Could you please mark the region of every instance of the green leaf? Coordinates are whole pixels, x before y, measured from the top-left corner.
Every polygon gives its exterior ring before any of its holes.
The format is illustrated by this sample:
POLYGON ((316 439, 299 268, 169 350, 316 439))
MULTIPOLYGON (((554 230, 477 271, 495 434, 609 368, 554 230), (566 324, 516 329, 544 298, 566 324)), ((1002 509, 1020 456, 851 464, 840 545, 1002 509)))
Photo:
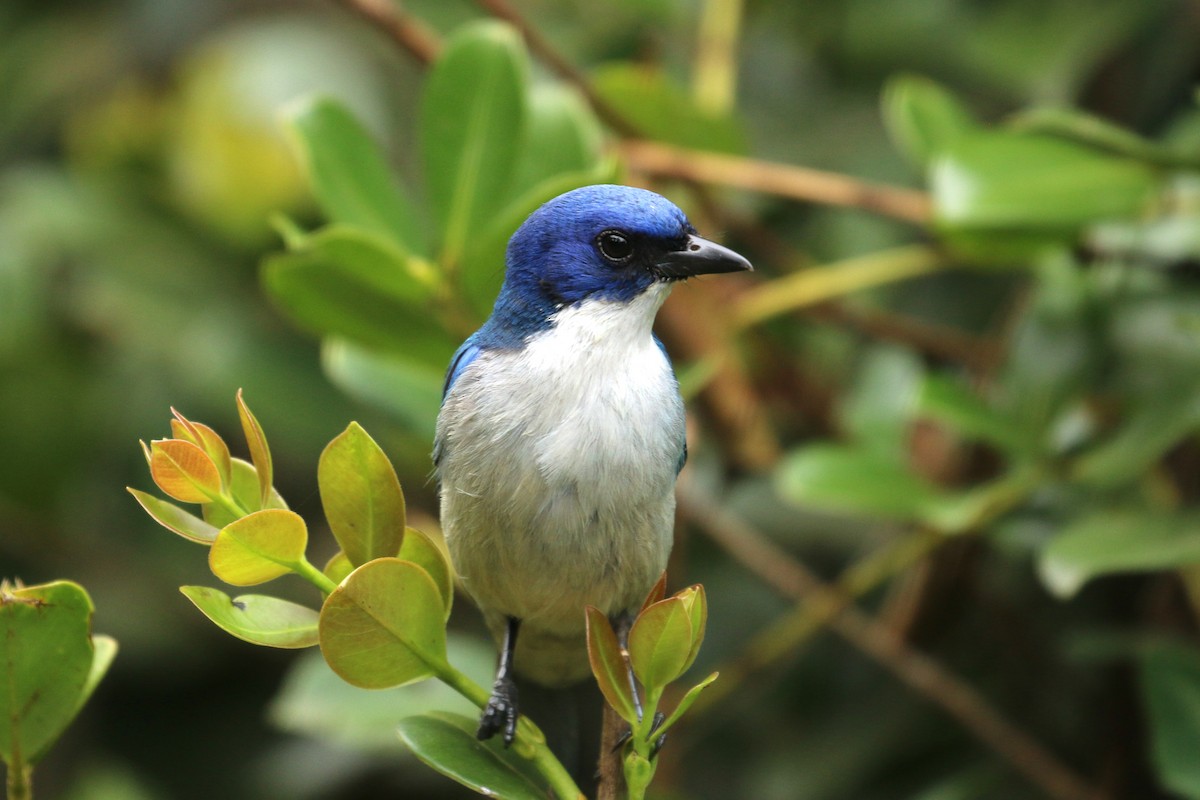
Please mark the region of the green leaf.
POLYGON ((406 529, 398 557, 416 564, 427 572, 436 585, 443 600, 444 608, 444 618, 448 620, 451 610, 454 591, 453 577, 449 562, 443 552, 428 535, 412 527, 406 529))
POLYGON ((613 158, 596 163, 590 170, 561 173, 548 178, 524 192, 504 208, 469 244, 462 258, 461 275, 462 290, 471 307, 482 321, 490 312, 505 276, 505 256, 508 241, 525 219, 544 203, 566 192, 587 185, 616 182, 618 164, 613 158))
POLYGON ((1161 783, 1174 794, 1187 798, 1200 798, 1200 760, 1197 756, 1197 744, 1200 740, 1200 654, 1193 648, 1159 646, 1149 650, 1140 658, 1140 687, 1148 714, 1151 739, 1151 757, 1161 783))
POLYGON ((221 491, 221 479, 217 467, 201 447, 188 441, 179 439, 153 440, 150 445, 150 468, 152 477, 161 490, 172 498, 183 502, 204 503, 219 495, 221 491))
POLYGON ((97 664, 90 629, 93 606, 85 590, 74 582, 59 581, 38 586, 15 588, 5 582, 0 585, 0 641, 4 644, 0 661, 0 758, 14 770, 23 770, 25 765, 33 764, 59 736, 75 716, 98 677, 92 674, 93 665, 97 664))
POLYGON ((217 527, 172 504, 147 493, 128 487, 127 491, 131 494, 148 514, 159 524, 185 538, 201 544, 210 545, 215 539, 219 531, 217 527))
POLYGON ((713 114, 698 107, 690 94, 661 69, 628 62, 612 62, 596 70, 592 76, 592 86, 607 104, 614 108, 646 138, 694 149, 733 153, 746 151, 746 137, 736 117, 730 114, 713 114))
POLYGON ((1024 110, 1009 120, 1010 126, 1017 131, 1055 136, 1118 155, 1173 169, 1196 169, 1200 164, 1193 152, 1154 142, 1102 118, 1077 109, 1049 107, 1042 107, 1024 110))
POLYGON ((606 700, 621 718, 633 725, 639 723, 630 685, 629 668, 622 654, 620 645, 608 619, 599 609, 589 606, 586 609, 586 629, 588 652, 591 669, 606 700))
POLYGON ((331 668, 349 683, 365 688, 388 688, 430 677, 445 663, 446 635, 443 619, 443 601, 436 585, 425 570, 413 563, 394 558, 381 558, 358 567, 327 598, 321 612, 319 627, 321 649, 331 668))
POLYGON ((692 687, 679 702, 672 712, 655 731, 655 736, 664 733, 677 722, 696 700, 701 692, 715 681, 719 676, 719 672, 713 672, 700 682, 692 687))
POLYGON ((266 509, 252 513, 233 522, 221 529, 209 552, 209 565, 214 575, 233 586, 247 586, 262 583, 286 574, 303 561, 307 540, 307 529, 303 518, 291 511, 280 509, 266 509))
POLYGON ((989 131, 961 137, 931 163, 930 183, 938 225, 947 233, 1009 233, 1041 235, 1069 242, 1084 225, 1143 213, 1160 185, 1160 175, 1155 169, 1132 159, 1108 155, 1089 147, 1049 136, 989 131))
POLYGON ((693 637, 691 617, 688 609, 679 597, 671 597, 652 605, 640 614, 630 630, 628 644, 629 656, 634 672, 643 685, 650 691, 666 686, 681 674, 689 659, 693 637))
POLYGON ((393 466, 384 452, 357 422, 351 422, 347 428, 330 442, 321 454, 318 465, 318 482, 322 504, 330 527, 342 550, 353 565, 359 566, 375 558, 393 556, 399 551, 406 527, 406 513, 404 496, 393 466))
MULTIPOLYGON (((249 513, 262 510, 261 499, 261 486, 256 468, 250 463, 240 458, 232 458, 231 465, 230 493, 239 507, 249 513)), ((202 508, 204 520, 218 529, 225 526, 239 518, 233 511, 218 503, 206 503, 202 508)), ((266 508, 277 509, 287 509, 287 503, 273 486, 266 508)))
POLYGON ((267 258, 262 274, 264 286, 274 301, 297 325, 316 334, 343 336, 372 347, 406 354, 434 364, 444 362, 454 349, 443 333, 432 294, 437 280, 428 262, 404 254, 379 235, 350 227, 329 226, 307 238, 301 249, 267 258))
POLYGON ((853 386, 839 410, 839 421, 858 446, 878 453, 883 457, 902 457, 907 451, 917 396, 924 369, 920 359, 909 350, 888 346, 874 346, 867 351, 854 379, 853 386))
POLYGON ((295 103, 284 112, 321 209, 331 221, 353 225, 387 237, 405 253, 424 254, 421 220, 414 207, 392 178, 390 169, 377 144, 349 110, 332 98, 311 95, 295 103))
POLYGON ((440 405, 446 365, 454 351, 449 349, 442 364, 435 366, 398 355, 371 350, 342 339, 326 340, 322 350, 322 365, 333 382, 350 395, 393 414, 401 425, 428 441, 433 439, 440 405))
POLYGON ((83 689, 77 700, 74 716, 78 714, 108 671, 116 656, 119 648, 117 641, 112 637, 102 634, 92 634, 93 658, 83 689))
POLYGON ((256 645, 287 649, 309 648, 318 644, 317 624, 318 612, 313 609, 274 597, 259 595, 243 595, 232 599, 225 593, 213 588, 198 586, 183 586, 180 590, 201 612, 220 628, 235 637, 256 645))
POLYGON ((1186 437, 1200 428, 1200 386, 1188 386, 1172 391, 1161 391, 1137 401, 1131 409, 1128 417, 1113 435, 1077 460, 1072 477, 1086 484, 1103 488, 1112 488, 1138 479, 1162 456, 1186 437))
POLYGON ((841 445, 822 444, 803 448, 788 455, 777 468, 774 478, 776 487, 781 496, 798 505, 829 511, 901 521, 917 520, 936 509, 944 500, 943 495, 933 486, 893 459, 860 449, 841 445))
POLYGON ((237 407, 244 434, 257 475, 259 486, 259 508, 265 509, 269 506, 273 483, 273 470, 271 454, 263 429, 243 398, 243 391, 239 389, 236 396, 237 407))
POLYGON ((921 384, 917 400, 917 409, 921 415, 935 420, 945 425, 964 438, 983 441, 1014 454, 1029 451, 1032 445, 1016 422, 989 407, 983 400, 963 386, 962 382, 945 375, 928 375, 921 384))
POLYGON ((674 595, 682 600, 688 613, 691 626, 691 642, 687 658, 679 672, 681 676, 691 667, 695 660, 705 637, 708 615, 707 598, 703 585, 697 584, 674 595))
POLYGON ((534 87, 530 93, 526 128, 522 150, 512 183, 514 193, 519 194, 565 173, 592 171, 601 159, 602 131, 594 115, 576 90, 562 83, 544 83, 534 87))
POLYGON ((1100 512, 1077 520, 1062 530, 1041 552, 1038 561, 1038 570, 1044 584, 1059 597, 1070 597, 1092 578, 1111 573, 1153 571, 1200 564, 1200 513, 1122 512, 1100 512))
POLYGON ((459 715, 435 712, 406 718, 400 721, 398 728, 400 738, 420 760, 444 775, 484 795, 509 800, 544 800, 548 795, 548 789, 534 782, 511 762, 516 757, 502 751, 494 742, 480 742, 471 731, 477 721, 459 715))
POLYGON ((329 559, 322 571, 324 575, 332 580, 335 584, 340 583, 353 571, 354 566, 349 560, 343 552, 339 551, 329 559))
POLYGON ((518 33, 509 26, 492 20, 466 24, 450 39, 426 79, 420 110, 421 145, 429 198, 441 231, 441 263, 456 266, 468 243, 503 206, 518 156, 526 112, 527 58, 518 33))
POLYGON ((939 84, 925 77, 905 74, 893 77, 885 85, 882 97, 883 120, 894 143, 914 163, 921 166, 928 164, 932 158, 943 152, 961 136, 977 128, 975 120, 955 96, 939 84))

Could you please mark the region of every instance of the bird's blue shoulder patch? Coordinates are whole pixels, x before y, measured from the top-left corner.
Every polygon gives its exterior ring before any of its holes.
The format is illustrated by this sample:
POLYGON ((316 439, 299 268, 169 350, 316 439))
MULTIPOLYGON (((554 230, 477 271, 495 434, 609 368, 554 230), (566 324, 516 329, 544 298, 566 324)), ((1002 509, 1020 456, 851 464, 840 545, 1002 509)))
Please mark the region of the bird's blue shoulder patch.
POLYGON ((474 336, 465 341, 459 348, 454 355, 447 370, 443 388, 442 397, 443 401, 456 380, 462 373, 475 359, 482 352, 482 348, 474 341, 474 336))

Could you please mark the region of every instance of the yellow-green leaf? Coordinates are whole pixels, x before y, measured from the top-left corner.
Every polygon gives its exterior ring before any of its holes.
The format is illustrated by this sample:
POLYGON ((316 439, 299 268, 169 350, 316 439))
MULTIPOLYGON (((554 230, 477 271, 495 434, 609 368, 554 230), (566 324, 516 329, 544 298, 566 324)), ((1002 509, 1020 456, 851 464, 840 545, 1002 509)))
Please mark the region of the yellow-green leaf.
POLYGON ((679 676, 687 664, 692 648, 693 635, 691 617, 687 605, 680 597, 672 597, 652 605, 639 615, 630 630, 628 644, 630 662, 637 677, 647 689, 661 688, 679 676))
POLYGON ((206 521, 172 504, 147 493, 128 487, 127 491, 133 496, 147 513, 159 524, 185 538, 201 544, 211 545, 219 532, 218 528, 206 521))
POLYGON ((274 597, 259 595, 245 595, 233 598, 217 589, 199 586, 184 586, 179 589, 201 612, 220 628, 235 637, 256 645, 287 649, 305 648, 318 644, 318 612, 314 609, 274 597))
POLYGON ((340 547, 352 564, 360 566, 375 558, 394 556, 399 552, 406 528, 406 514, 404 497, 395 470, 384 452, 357 422, 352 422, 342 433, 332 440, 322 453, 318 465, 318 483, 325 516, 340 547))
POLYGON ((398 558, 412 562, 425 569, 437 587, 444 603, 444 617, 448 620, 452 605, 454 588, 452 572, 448 561, 444 553, 430 537, 421 531, 411 527, 406 529, 398 558))
POLYGON ((242 389, 237 392, 237 405, 240 419, 253 463, 258 476, 260 492, 260 508, 268 508, 273 481, 273 470, 271 454, 263 429, 244 400, 242 389))
POLYGON ((303 560, 307 539, 307 529, 303 519, 292 511, 279 509, 266 509, 251 514, 227 525, 219 533, 209 553, 209 565, 215 576, 232 585, 243 586, 259 584, 288 573, 303 560))

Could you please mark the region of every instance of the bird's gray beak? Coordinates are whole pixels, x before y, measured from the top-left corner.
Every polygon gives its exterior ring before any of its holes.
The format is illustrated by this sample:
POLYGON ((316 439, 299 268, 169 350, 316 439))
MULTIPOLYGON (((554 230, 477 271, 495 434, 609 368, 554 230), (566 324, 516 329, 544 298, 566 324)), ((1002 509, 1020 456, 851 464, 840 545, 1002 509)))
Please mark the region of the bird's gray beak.
POLYGON ((747 259, 730 249, 695 235, 691 235, 687 238, 684 248, 666 253, 655 264, 659 273, 668 279, 680 279, 703 274, 727 273, 741 271, 750 271, 754 268, 747 259))

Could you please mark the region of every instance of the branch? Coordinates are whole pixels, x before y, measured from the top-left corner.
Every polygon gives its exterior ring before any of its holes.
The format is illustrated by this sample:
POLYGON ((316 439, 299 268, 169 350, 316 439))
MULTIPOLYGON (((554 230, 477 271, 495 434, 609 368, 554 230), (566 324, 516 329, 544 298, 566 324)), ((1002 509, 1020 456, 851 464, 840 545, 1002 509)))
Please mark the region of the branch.
MULTIPOLYGON (((920 536, 885 569, 872 569, 873 580, 858 579, 851 591, 830 586, 740 518, 709 500, 686 482, 680 482, 679 506, 684 515, 721 547, 776 590, 805 604, 805 614, 789 618, 790 641, 783 643, 776 636, 759 642, 771 641, 771 649, 790 653, 800 640, 825 625, 896 675, 899 679, 948 713, 976 738, 1008 762, 1017 771, 1055 800, 1094 800, 1099 792, 995 708, 974 688, 896 635, 889 627, 852 605, 852 597, 900 567, 915 561, 943 540, 937 536, 920 536)), ((721 668, 726 693, 762 661, 753 664, 743 661, 731 671, 721 668)), ((758 652, 758 658, 775 654, 758 652)), ((710 704, 713 698, 701 696, 710 704)))
POLYGON ((681 148, 657 142, 639 140, 622 142, 619 149, 626 163, 637 171, 707 184, 716 184, 816 203, 859 208, 926 226, 932 220, 929 196, 921 191, 868 182, 840 174, 780 163, 681 148))
POLYGON ((421 63, 427 65, 435 59, 441 47, 440 40, 436 33, 421 21, 402 11, 398 4, 384 0, 333 0, 333 2, 352 12, 383 32, 421 63))

